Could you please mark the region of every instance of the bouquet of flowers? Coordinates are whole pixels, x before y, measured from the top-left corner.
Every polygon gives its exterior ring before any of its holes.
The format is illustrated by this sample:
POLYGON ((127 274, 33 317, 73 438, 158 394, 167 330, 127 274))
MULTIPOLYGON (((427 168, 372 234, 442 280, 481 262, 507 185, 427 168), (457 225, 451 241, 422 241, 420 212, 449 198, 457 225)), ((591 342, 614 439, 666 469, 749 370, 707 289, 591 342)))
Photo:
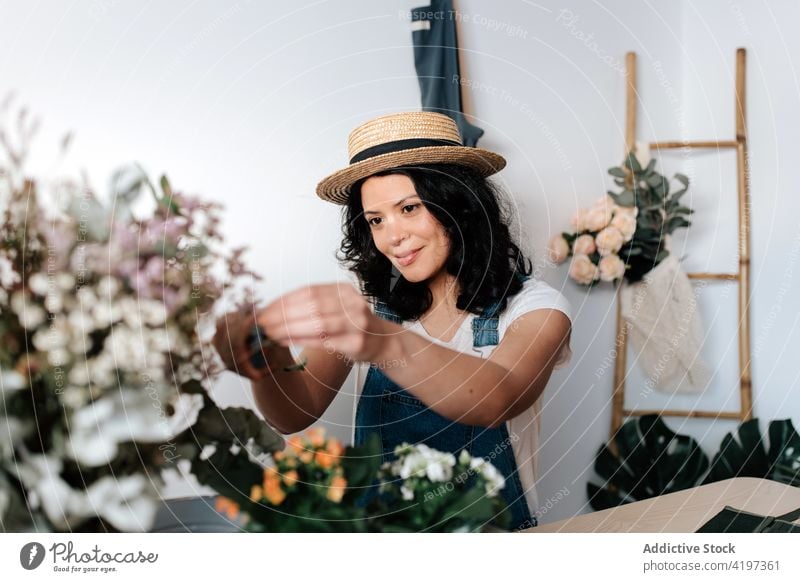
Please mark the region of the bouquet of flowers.
POLYGON ((0 163, 1 236, 0 265, 0 522, 6 531, 46 530, 67 531, 148 530, 156 513, 162 468, 193 467, 201 482, 214 486, 214 472, 202 468, 214 460, 201 454, 211 444, 228 456, 265 454, 282 446, 282 439, 248 409, 219 409, 208 395, 202 381, 221 369, 208 359, 211 340, 203 325, 226 286, 249 274, 241 260, 242 249, 225 252, 217 229, 219 206, 173 191, 165 176, 157 187, 137 168, 122 169, 114 175, 110 202, 105 204, 85 185, 62 179, 52 184, 25 176, 23 166, 32 129, 23 110, 18 119, 18 146, 5 131, 0 132, 6 160, 0 163), (136 218, 132 208, 144 191, 153 195, 152 212, 136 218), (39 201, 45 189, 53 195, 49 205, 39 201))
POLYGON ((572 257, 569 274, 577 283, 592 286, 599 281, 613 282, 624 278, 631 283, 639 281, 669 255, 666 238, 678 228, 691 226, 686 217, 694 211, 680 204, 680 198, 688 191, 689 179, 680 173, 673 177, 682 187, 670 194, 670 182, 655 170, 655 159, 651 159, 646 149, 640 146, 638 155, 634 150, 627 156, 622 166, 610 168, 608 172, 622 190, 618 193, 610 192, 597 200, 590 209, 580 209, 571 221, 575 232, 558 234, 549 241, 549 253, 552 261, 559 264, 572 257))
POLYGON ((225 495, 217 498, 216 509, 232 519, 239 519, 246 530, 261 532, 359 532, 476 531, 490 524, 503 528, 509 524, 504 502, 497 492, 504 487, 504 477, 484 458, 473 458, 464 450, 457 456, 431 449, 423 444, 397 446, 394 460, 381 464, 381 440, 376 436, 361 447, 343 447, 337 439, 326 438, 323 429, 312 428, 303 436, 292 436, 285 451, 272 453, 272 462, 264 468, 255 467, 237 483, 231 482, 225 495))

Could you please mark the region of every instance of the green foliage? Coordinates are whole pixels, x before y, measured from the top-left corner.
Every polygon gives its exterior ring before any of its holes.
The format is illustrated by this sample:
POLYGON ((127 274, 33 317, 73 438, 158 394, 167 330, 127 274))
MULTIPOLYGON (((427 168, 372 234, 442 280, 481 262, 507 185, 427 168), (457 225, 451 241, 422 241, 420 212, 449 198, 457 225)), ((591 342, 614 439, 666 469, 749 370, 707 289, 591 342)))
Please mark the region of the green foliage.
POLYGON ((790 419, 772 421, 769 426, 769 449, 759 431, 758 418, 741 423, 736 432, 725 435, 718 451, 711 462, 693 438, 670 432, 659 415, 650 415, 626 421, 612 440, 619 453, 614 453, 609 445, 602 446, 595 460, 595 472, 606 481, 600 486, 590 483, 587 487, 590 503, 594 509, 600 510, 734 477, 753 477, 769 479, 800 487, 800 437, 790 419))
POLYGON ((694 211, 680 204, 679 199, 688 191, 689 181, 684 174, 675 174, 673 178, 683 186, 671 194, 669 180, 655 170, 655 160, 651 159, 647 166, 643 168, 632 150, 621 166, 610 168, 608 172, 622 190, 617 193, 609 191, 609 196, 621 207, 638 207, 637 228, 632 240, 623 245, 618 254, 628 266, 625 277, 629 282, 639 281, 648 272, 654 268, 669 254, 663 247, 663 237, 680 228, 685 228, 691 225, 687 217, 694 211))
POLYGON ((618 431, 612 440, 616 446, 617 452, 613 452, 609 445, 603 445, 596 456, 595 470, 605 481, 602 486, 588 484, 589 501, 593 508, 599 510, 670 493, 695 486, 709 467, 708 458, 693 438, 675 433, 666 426, 659 415, 647 415, 627 421, 618 431))

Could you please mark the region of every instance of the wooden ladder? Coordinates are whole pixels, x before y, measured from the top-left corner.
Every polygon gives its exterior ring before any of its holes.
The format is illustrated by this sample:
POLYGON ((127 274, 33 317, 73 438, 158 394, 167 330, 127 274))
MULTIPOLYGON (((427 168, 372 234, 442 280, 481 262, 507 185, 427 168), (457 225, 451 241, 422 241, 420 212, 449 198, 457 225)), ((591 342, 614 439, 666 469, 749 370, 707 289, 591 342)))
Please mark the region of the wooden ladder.
MULTIPOLYGON (((737 157, 739 225, 739 273, 712 273, 696 272, 687 274, 690 279, 738 281, 738 304, 739 322, 738 326, 740 381, 740 410, 736 412, 703 410, 633 410, 625 408, 625 396, 627 327, 623 318, 619 290, 617 297, 616 322, 616 333, 617 349, 614 372, 614 386, 611 431, 612 438, 621 426, 625 417, 658 414, 665 416, 724 419, 744 421, 752 418, 752 396, 750 336, 750 217, 747 146, 745 85, 746 50, 740 47, 736 54, 735 115, 736 135, 733 141, 670 141, 649 143, 651 150, 678 149, 688 148, 699 149, 735 149, 737 157)), ((626 56, 626 73, 627 77, 625 155, 632 151, 635 145, 638 96, 636 88, 636 54, 630 51, 626 56)))

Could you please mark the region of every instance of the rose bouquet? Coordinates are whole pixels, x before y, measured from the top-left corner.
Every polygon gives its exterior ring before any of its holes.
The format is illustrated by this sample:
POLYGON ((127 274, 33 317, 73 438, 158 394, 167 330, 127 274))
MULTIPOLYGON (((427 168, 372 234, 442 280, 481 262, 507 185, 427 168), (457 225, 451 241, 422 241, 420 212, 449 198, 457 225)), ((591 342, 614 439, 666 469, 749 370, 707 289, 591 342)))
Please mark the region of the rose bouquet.
POLYGON ((680 173, 673 177, 682 187, 670 194, 670 181, 655 170, 655 159, 650 159, 647 149, 639 147, 639 152, 631 152, 620 167, 611 167, 608 171, 622 191, 618 193, 610 192, 597 200, 590 209, 580 209, 572 219, 573 232, 556 235, 549 242, 549 254, 554 263, 562 263, 572 256, 569 272, 571 278, 580 284, 592 286, 599 281, 617 281, 623 278, 631 283, 639 281, 669 255, 667 237, 678 228, 691 226, 686 217, 694 211, 680 204, 680 198, 688 191, 689 179, 680 173))
POLYGON ((4 242, 0 253, 0 522, 6 531, 46 530, 67 531, 148 530, 156 512, 162 469, 194 470, 203 483, 215 486, 214 472, 203 468, 219 458, 202 457, 203 450, 211 444, 228 456, 264 454, 281 447, 283 440, 248 409, 219 409, 207 394, 203 380, 220 370, 209 359, 210 338, 203 327, 224 287, 249 274, 241 262, 242 249, 226 252, 217 229, 219 206, 173 191, 165 177, 156 189, 143 172, 133 167, 115 173, 109 203, 104 203, 85 185, 68 180, 46 181, 26 177, 23 167, 32 126, 22 112, 16 142, 5 132, 0 133, 6 159, 0 165, 0 233, 4 242), (151 210, 138 218, 133 209, 145 191, 152 195, 151 210), (48 204, 41 201, 45 192, 51 196, 48 204))

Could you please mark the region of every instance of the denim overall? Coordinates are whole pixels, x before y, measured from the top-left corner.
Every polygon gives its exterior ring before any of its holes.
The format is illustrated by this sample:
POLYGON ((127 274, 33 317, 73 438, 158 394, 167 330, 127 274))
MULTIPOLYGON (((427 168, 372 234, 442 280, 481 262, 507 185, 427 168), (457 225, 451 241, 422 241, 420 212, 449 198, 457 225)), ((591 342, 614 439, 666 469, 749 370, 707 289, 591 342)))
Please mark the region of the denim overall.
MULTIPOLYGON (((462 424, 448 419, 428 408, 417 398, 397 385, 373 364, 369 369, 356 411, 354 440, 356 445, 364 444, 371 433, 378 433, 382 440, 383 462, 390 461, 396 446, 404 442, 415 444, 423 443, 435 449, 457 455, 464 448, 473 457, 484 457, 494 465, 506 479, 505 486, 501 491, 511 513, 510 530, 536 526, 538 521, 530 513, 519 476, 510 438, 505 423, 501 427, 491 428, 462 424)), ((497 303, 472 321, 473 343, 474 348, 498 344, 498 316, 494 314, 497 303)), ((399 324, 402 320, 383 303, 379 301, 374 312, 380 317, 399 324)))

